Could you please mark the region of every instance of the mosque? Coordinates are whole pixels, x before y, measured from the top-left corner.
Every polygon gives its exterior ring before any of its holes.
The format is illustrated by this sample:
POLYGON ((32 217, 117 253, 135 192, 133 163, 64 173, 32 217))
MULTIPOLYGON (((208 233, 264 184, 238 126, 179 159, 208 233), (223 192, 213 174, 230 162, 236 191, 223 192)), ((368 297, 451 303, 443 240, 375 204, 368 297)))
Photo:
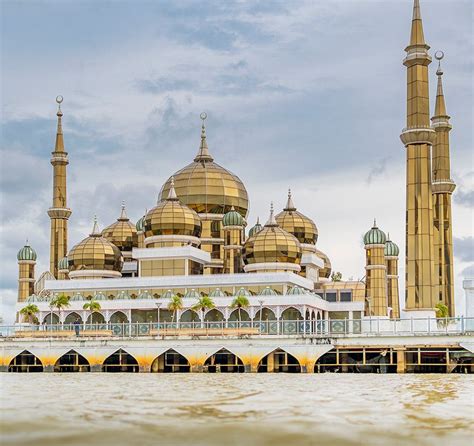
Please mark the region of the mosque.
MULTIPOLYGON (((118 219, 101 230, 96 218, 90 234, 74 246, 69 247, 68 224, 73 214, 67 203, 67 178, 68 154, 64 145, 62 97, 58 95, 57 132, 51 162, 53 169, 53 201, 47 212, 51 220, 50 269, 37 277, 35 270, 37 255, 32 246, 26 245, 18 252, 19 277, 18 284, 17 321, 22 322, 20 310, 33 302, 39 311, 35 316, 39 324, 69 324, 78 321, 119 327, 126 323, 169 323, 184 328, 190 324, 206 323, 229 327, 254 321, 266 321, 268 330, 298 331, 298 320, 315 326, 322 321, 350 320, 355 331, 366 318, 387 320, 416 315, 433 315, 440 302, 454 315, 451 195, 456 187, 450 176, 449 117, 446 111, 440 65, 436 73, 438 83, 434 114, 430 121, 429 78, 428 67, 432 60, 424 37, 419 2, 415 0, 410 40, 403 63, 407 69, 407 124, 401 135, 407 158, 406 195, 407 199, 405 303, 403 313, 400 309, 398 262, 399 247, 375 221, 364 236, 366 263, 360 267, 362 280, 343 281, 332 269, 330 257, 318 248, 319 233, 316 220, 304 214, 304 205, 289 191, 285 209, 275 211, 271 204, 265 224, 248 222, 249 194, 241 179, 235 174, 217 163, 208 144, 205 113, 201 113, 202 124, 198 151, 191 162, 170 175, 160 189, 156 206, 150 196, 150 209, 134 223, 129 218, 124 204, 117 209, 118 219), (58 296, 65 296, 69 303, 60 311, 54 311, 50 303, 58 296), (231 303, 239 296, 246 296, 247 306, 235 308, 231 303), (84 310, 84 304, 91 301, 100 302, 100 311, 84 310), (205 297, 213 303, 199 311, 195 306, 205 297), (284 325, 271 326, 272 321, 289 321, 284 325)), ((444 55, 439 51, 435 57, 440 61, 444 55)))

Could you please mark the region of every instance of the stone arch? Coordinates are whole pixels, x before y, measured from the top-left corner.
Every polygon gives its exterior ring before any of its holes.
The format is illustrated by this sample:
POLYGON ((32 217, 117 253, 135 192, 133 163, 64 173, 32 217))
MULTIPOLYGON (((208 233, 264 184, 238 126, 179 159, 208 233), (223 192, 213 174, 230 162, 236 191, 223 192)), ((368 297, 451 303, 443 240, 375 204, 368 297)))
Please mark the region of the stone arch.
POLYGON ((103 314, 99 312, 94 312, 90 314, 89 314, 86 321, 86 324, 93 324, 91 325, 98 324, 105 324, 105 318, 103 314))
POLYGON ((315 364, 314 369, 314 373, 333 372, 337 372, 341 371, 341 367, 338 363, 337 357, 337 353, 335 347, 318 358, 315 364))
POLYGON ((197 312, 189 309, 185 311, 180 315, 180 323, 183 323, 200 322, 200 318, 197 312))
POLYGON ((225 348, 223 348, 218 351, 207 358, 204 364, 204 369, 211 373, 220 373, 218 372, 227 373, 243 373, 245 369, 243 362, 239 357, 225 348))
POLYGON ((123 311, 117 310, 111 315, 109 319, 109 323, 114 324, 130 323, 129 322, 128 317, 123 311))
POLYGON ((224 316, 222 312, 219 310, 215 308, 213 308, 206 313, 204 319, 205 322, 220 322, 224 320, 224 316))
POLYGON ((262 322, 269 321, 276 321, 277 319, 274 311, 271 309, 267 307, 263 307, 262 310, 259 309, 256 313, 254 319, 255 322, 260 321, 260 311, 263 311, 262 312, 262 316, 261 318, 262 322))
POLYGON ((297 320, 303 320, 300 310, 292 306, 285 309, 281 314, 281 319, 284 320, 290 320, 294 321, 297 320))
MULTIPOLYGON (((243 322, 250 322, 251 320, 249 313, 244 309, 240 309, 240 321, 243 322)), ((238 309, 234 309, 229 316, 228 321, 231 322, 238 322, 239 320, 239 311, 238 309)))
POLYGON ((190 364, 187 358, 173 349, 169 349, 154 359, 151 365, 151 372, 166 373, 186 372, 190 372, 190 364))
POLYGON ((90 372, 90 365, 88 360, 82 355, 72 349, 66 353, 61 356, 56 362, 54 366, 54 372, 90 372))
POLYGON ((105 359, 102 366, 102 370, 105 372, 138 372, 139 368, 138 361, 131 355, 123 349, 119 349, 105 359))
POLYGON ((81 315, 76 312, 72 312, 68 314, 64 320, 64 325, 73 324, 77 318, 79 318, 81 322, 81 324, 83 323, 83 319, 82 319, 81 315))
POLYGON ((59 315, 56 313, 54 313, 48 312, 43 319, 43 322, 41 323, 48 325, 55 324, 59 324, 60 322, 59 315), (52 319, 52 323, 51 321, 52 319))
POLYGON ((8 372, 43 372, 44 369, 43 364, 39 358, 31 353, 27 350, 24 350, 13 358, 9 363, 8 372))
POLYGON ((258 364, 257 371, 261 373, 263 372, 296 373, 301 373, 301 366, 297 358, 284 350, 280 348, 273 351, 262 358, 258 364))

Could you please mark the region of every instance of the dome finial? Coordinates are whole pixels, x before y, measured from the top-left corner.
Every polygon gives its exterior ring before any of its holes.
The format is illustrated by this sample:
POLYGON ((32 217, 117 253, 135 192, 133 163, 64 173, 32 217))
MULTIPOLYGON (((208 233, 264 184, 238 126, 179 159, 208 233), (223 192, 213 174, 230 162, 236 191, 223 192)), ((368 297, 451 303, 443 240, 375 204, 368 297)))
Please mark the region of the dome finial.
POLYGON ((374 218, 373 228, 377 228, 376 218, 374 218))
POLYGON ((441 68, 441 61, 444 57, 444 52, 439 50, 435 52, 435 57, 438 61, 438 67, 436 73, 438 77, 437 90, 435 105, 435 109, 434 118, 441 118, 441 117, 449 119, 449 117, 447 114, 442 81, 442 75, 444 74, 441 68))
POLYGON ((97 216, 95 215, 94 214, 93 227, 92 231, 90 235, 91 237, 96 236, 101 236, 101 233, 98 226, 97 216))
POLYGON ((270 205, 270 215, 268 220, 265 226, 278 226, 274 216, 274 211, 273 200, 270 205))
POLYGON ((118 220, 121 221, 128 221, 128 217, 126 213, 126 209, 125 202, 123 199, 121 206, 121 212, 120 216, 118 220))
POLYGON ((58 105, 58 110, 56 114, 58 118, 57 125, 57 132, 55 146, 54 152, 65 152, 64 145, 62 126, 62 118, 63 114, 61 108, 61 104, 63 101, 63 96, 59 95, 56 97, 56 101, 58 105))
POLYGON ((201 135, 201 142, 199 150, 194 160, 195 162, 204 161, 213 161, 213 159, 209 152, 208 145, 207 147, 206 131, 204 123, 207 117, 207 113, 203 112, 200 115, 200 119, 202 120, 201 135))
POLYGON ((170 183, 170 187, 167 199, 169 201, 174 201, 178 200, 174 185, 174 176, 172 176, 171 179, 170 183))
POLYGON ((284 211, 295 211, 296 209, 296 208, 293 202, 292 197, 291 188, 288 188, 288 197, 286 206, 284 209, 284 211))

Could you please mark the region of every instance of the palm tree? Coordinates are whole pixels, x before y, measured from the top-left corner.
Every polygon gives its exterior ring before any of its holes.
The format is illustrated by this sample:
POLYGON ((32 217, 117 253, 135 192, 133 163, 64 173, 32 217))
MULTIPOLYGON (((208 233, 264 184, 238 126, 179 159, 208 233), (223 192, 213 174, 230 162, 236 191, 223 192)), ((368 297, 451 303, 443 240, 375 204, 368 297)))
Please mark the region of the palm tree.
POLYGON ((247 308, 250 304, 248 298, 244 295, 237 295, 231 304, 231 308, 237 308, 238 310, 239 328, 241 324, 241 309, 243 308, 247 308))
MULTIPOLYGON (((53 308, 58 308, 59 318, 61 321, 61 311, 62 309, 70 306, 69 298, 64 294, 60 294, 52 299, 50 303, 50 307, 53 308)), ((51 318, 51 323, 53 322, 51 318)))
POLYGON ((205 326, 204 325, 204 313, 206 309, 212 309, 216 306, 215 305, 211 297, 207 296, 203 296, 198 299, 198 300, 195 305, 194 304, 191 308, 196 311, 201 310, 202 314, 201 323, 201 327, 205 326))
POLYGON ((449 308, 442 302, 438 302, 435 307, 436 313, 437 323, 439 327, 445 327, 449 324, 447 319, 449 316, 449 308))
POLYGON ((173 295, 170 299, 170 301, 168 305, 168 309, 173 312, 173 316, 172 318, 173 324, 175 321, 175 317, 177 313, 177 311, 181 310, 183 308, 183 304, 182 299, 181 297, 177 295, 173 295))
POLYGON ((36 316, 39 312, 39 308, 34 304, 30 303, 21 309, 19 313, 23 316, 23 320, 31 324, 37 322, 38 320, 36 316))
POLYGON ((333 272, 331 275, 331 281, 334 282, 340 282, 342 279, 342 273, 340 272, 333 272))
POLYGON ((101 306, 100 302, 94 299, 93 299, 84 304, 83 307, 84 310, 88 310, 90 312, 91 324, 93 323, 93 315, 95 312, 99 312, 101 310, 101 306))

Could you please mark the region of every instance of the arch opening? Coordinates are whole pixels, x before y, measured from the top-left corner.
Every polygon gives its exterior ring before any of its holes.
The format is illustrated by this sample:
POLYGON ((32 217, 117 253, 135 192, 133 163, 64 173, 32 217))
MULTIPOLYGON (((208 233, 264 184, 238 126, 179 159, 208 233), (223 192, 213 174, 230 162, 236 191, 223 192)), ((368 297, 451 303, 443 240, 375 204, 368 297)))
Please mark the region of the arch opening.
POLYGON ((101 369, 105 372, 120 372, 135 373, 139 371, 138 363, 136 359, 128 353, 122 349, 119 349, 107 358, 105 360, 101 369))
POLYGON ((184 356, 172 349, 169 349, 154 360, 151 365, 151 373, 186 373, 190 372, 191 367, 189 362, 184 356))
POLYGON ((16 356, 11 360, 8 368, 8 372, 23 373, 39 372, 43 372, 44 368, 42 363, 40 359, 28 351, 25 350, 16 356))
POLYGON ((258 365, 257 372, 262 373, 266 373, 270 372, 277 373, 301 373, 301 367, 297 358, 285 351, 281 349, 277 349, 262 358, 258 365))
POLYGON ((88 361, 85 357, 78 353, 74 350, 70 350, 70 351, 61 356, 56 362, 54 367, 54 371, 63 373, 78 372, 90 372, 90 365, 88 361))
POLYGON ((240 358, 226 349, 224 348, 207 358, 204 364, 204 368, 207 372, 212 373, 243 373, 245 370, 244 364, 240 358))
POLYGON ((81 316, 76 312, 72 312, 67 315, 64 321, 64 325, 68 325, 73 324, 75 323, 76 319, 79 319, 82 325, 83 321, 83 320, 81 316))
POLYGON ((127 316, 121 311, 117 311, 113 313, 110 318, 110 323, 113 324, 119 324, 128 323, 129 321, 127 316))

